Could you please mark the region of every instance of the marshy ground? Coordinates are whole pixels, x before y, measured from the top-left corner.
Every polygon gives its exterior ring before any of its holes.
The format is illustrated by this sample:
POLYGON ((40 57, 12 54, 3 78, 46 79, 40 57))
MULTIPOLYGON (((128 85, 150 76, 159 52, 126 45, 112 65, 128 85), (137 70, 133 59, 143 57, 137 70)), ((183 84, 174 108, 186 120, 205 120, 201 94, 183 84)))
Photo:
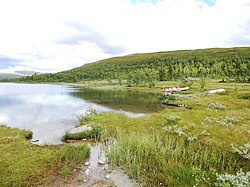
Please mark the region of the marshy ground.
MULTIPOLYGON (((217 80, 207 80, 205 86, 201 89, 199 81, 194 82, 187 94, 202 93, 215 89, 224 88, 226 92, 212 95, 174 101, 173 103, 183 107, 175 107, 166 109, 148 116, 136 118, 130 118, 122 114, 106 113, 96 113, 80 119, 80 125, 96 125, 97 129, 94 134, 88 134, 88 138, 92 136, 100 142, 108 140, 112 142, 109 149, 106 153, 109 161, 109 167, 114 168, 118 167, 123 169, 129 177, 133 179, 142 186, 236 186, 236 181, 241 182, 242 186, 249 186, 249 174, 250 168, 249 155, 250 145, 250 100, 250 83, 221 83, 217 80), (184 107, 188 105, 191 109, 184 107)), ((0 146, 1 150, 0 161, 0 186, 19 186, 56 185, 55 181, 60 179, 58 184, 73 183, 72 185, 83 185, 84 173, 88 167, 83 165, 91 152, 85 143, 75 146, 65 145, 40 147, 30 144, 26 138, 30 137, 30 132, 0 126, 0 146)), ((157 82, 154 88, 137 87, 127 88, 120 86, 105 86, 100 89, 126 89, 161 93, 162 88, 176 86, 180 82, 157 82)), ((102 180, 103 185, 116 185, 108 180, 102 180)), ((98 176, 106 177, 107 173, 112 177, 108 170, 98 176)), ((89 179, 89 186, 96 184, 89 179)), ((79 138, 86 138, 85 133, 79 138)), ((101 87, 96 83, 96 87, 101 87)))

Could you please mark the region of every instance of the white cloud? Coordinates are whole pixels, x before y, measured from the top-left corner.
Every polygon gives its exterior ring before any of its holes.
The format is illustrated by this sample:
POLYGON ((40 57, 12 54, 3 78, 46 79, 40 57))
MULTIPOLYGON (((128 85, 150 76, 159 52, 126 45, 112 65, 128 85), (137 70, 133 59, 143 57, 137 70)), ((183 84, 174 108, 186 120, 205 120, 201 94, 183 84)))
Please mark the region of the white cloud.
MULTIPOLYGON (((204 1, 190 0, 164 0, 160 1, 156 4, 150 3, 140 3, 134 4, 127 0, 70 0, 21 0, 0 0, 0 57, 6 57, 14 59, 19 59, 20 65, 13 67, 11 66, 7 69, 21 69, 47 71, 59 71, 68 69, 115 55, 122 55, 131 53, 160 51, 215 47, 222 47, 250 45, 250 0, 217 0, 214 6, 208 6, 204 1)), ((8 63, 0 60, 0 63, 8 63)))

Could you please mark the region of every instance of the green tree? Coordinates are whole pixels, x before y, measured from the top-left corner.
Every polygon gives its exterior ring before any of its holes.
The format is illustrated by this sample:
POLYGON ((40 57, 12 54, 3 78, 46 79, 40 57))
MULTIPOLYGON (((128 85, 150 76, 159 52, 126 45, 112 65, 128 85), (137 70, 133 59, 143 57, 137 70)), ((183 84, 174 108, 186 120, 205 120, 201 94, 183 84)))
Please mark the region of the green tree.
POLYGON ((160 81, 166 81, 167 79, 167 72, 166 67, 162 66, 159 71, 159 77, 160 81))

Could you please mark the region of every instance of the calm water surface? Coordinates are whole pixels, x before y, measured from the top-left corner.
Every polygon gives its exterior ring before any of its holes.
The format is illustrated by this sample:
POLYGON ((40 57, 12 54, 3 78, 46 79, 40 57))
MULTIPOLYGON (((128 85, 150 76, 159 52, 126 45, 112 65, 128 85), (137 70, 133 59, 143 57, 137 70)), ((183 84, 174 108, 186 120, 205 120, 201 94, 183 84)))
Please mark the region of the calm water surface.
POLYGON ((78 124, 77 117, 78 114, 84 114, 87 108, 91 107, 99 111, 113 112, 122 113, 130 117, 137 117, 161 110, 163 106, 160 105, 155 94, 135 92, 108 90, 102 90, 87 88, 77 88, 69 86, 59 85, 37 84, 24 84, 0 83, 0 124, 4 124, 11 127, 16 127, 22 129, 30 129, 33 133, 33 140, 39 140, 38 144, 58 144, 62 143, 60 139, 66 131, 70 130, 78 124))

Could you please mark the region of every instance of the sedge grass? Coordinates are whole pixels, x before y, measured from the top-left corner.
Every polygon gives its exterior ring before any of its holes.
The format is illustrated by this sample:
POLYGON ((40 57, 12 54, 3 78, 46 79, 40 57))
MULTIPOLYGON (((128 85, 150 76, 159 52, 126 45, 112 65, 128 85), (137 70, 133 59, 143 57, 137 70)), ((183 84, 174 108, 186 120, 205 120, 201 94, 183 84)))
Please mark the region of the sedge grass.
MULTIPOLYGON (((195 185, 195 177, 194 168, 198 168, 202 171, 206 172, 206 175, 210 175, 215 170, 220 173, 226 173, 224 172, 232 173, 241 169, 245 170, 249 169, 249 163, 242 158, 238 157, 232 153, 225 151, 219 151, 211 145, 205 145, 198 141, 197 142, 187 143, 186 140, 178 136, 169 134, 161 135, 155 132, 147 133, 141 133, 137 132, 126 134, 118 132, 116 138, 116 142, 112 147, 108 155, 112 164, 120 166, 133 178, 137 179, 144 186, 156 186, 161 183, 164 186, 189 186, 195 185)), ((210 186, 215 183, 212 179, 208 179, 201 184, 206 185, 208 182, 210 186)))
MULTIPOLYGON (((129 118, 122 114, 102 113, 92 116, 87 123, 97 123, 103 126, 116 140, 109 153, 109 157, 112 164, 123 167, 131 177, 136 179, 144 186, 214 186, 216 182, 216 174, 230 173, 235 175, 241 169, 246 172, 250 170, 250 162, 239 155, 232 152, 232 146, 237 147, 249 143, 250 137, 249 129, 250 119, 249 115, 250 111, 250 103, 248 97, 250 89, 249 83, 238 83, 238 88, 236 93, 234 83, 219 83, 216 81, 212 80, 206 82, 205 89, 208 90, 222 88, 226 89, 226 93, 203 97, 177 101, 175 103, 191 106, 191 110, 177 108, 167 109, 153 114, 149 116, 137 118, 129 118), (222 125, 219 123, 225 119, 236 119, 237 123, 230 125, 222 125), (163 128, 174 127, 184 132, 178 135, 175 131, 171 132, 166 132, 163 128), (208 107, 212 102, 219 106, 225 106, 223 110, 215 110, 208 107), (187 137, 197 137, 197 140, 188 142, 187 137)), ((189 93, 193 93, 200 91, 198 83, 194 83, 189 93)), ((167 82, 163 83, 157 83, 154 91, 160 90, 167 82)), ((171 85, 176 85, 176 83, 172 82, 171 85)))

